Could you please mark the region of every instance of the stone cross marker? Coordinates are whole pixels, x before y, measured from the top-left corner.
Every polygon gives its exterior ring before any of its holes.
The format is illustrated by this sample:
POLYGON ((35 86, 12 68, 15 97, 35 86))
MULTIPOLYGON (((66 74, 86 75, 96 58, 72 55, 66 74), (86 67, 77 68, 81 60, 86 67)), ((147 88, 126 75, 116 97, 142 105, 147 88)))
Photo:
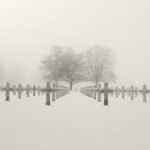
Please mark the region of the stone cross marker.
POLYGON ((146 85, 143 85, 143 91, 142 89, 143 97, 143 102, 146 103, 147 101, 147 95, 148 91, 146 85))
POLYGON ((29 96, 30 90, 30 86, 28 84, 26 87, 26 94, 28 98, 29 96))
POLYGON ((131 89, 131 100, 134 100, 134 86, 132 84, 131 89))
POLYGON ((100 93, 104 93, 104 106, 107 106, 108 104, 108 97, 109 93, 112 93, 113 91, 114 90, 110 89, 109 90, 108 83, 105 83, 104 85, 104 89, 98 90, 102 92, 100 93))
POLYGON ((20 83, 18 86, 18 99, 21 99, 22 91, 22 85, 20 83))
POLYGON ((6 101, 9 101, 10 99, 10 91, 11 91, 10 87, 10 83, 7 83, 6 86, 6 101))
POLYGON ((101 89, 101 84, 99 84, 98 87, 98 102, 101 102, 101 94, 100 87, 101 89))
POLYGON ((125 96, 125 87, 123 85, 122 90, 122 97, 124 100, 125 96))
POLYGON ((47 92, 46 93, 46 105, 50 105, 51 104, 50 101, 50 92, 48 91, 50 88, 50 82, 47 82, 46 85, 47 92))

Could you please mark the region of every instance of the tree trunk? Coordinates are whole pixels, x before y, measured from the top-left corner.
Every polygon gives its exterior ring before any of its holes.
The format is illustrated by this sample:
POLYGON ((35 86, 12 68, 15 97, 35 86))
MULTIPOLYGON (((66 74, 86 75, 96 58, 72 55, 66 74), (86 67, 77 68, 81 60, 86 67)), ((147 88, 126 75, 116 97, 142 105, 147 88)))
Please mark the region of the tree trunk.
POLYGON ((72 86, 73 86, 72 82, 70 82, 70 90, 72 90, 72 86))
POLYGON ((98 86, 98 82, 96 80, 95 85, 97 88, 98 86))

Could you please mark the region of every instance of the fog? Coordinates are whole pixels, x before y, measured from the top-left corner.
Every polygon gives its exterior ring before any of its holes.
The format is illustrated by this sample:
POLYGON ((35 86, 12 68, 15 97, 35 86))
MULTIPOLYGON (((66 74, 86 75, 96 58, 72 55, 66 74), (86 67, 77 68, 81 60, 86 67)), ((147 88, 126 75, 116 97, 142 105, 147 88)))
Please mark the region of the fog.
POLYGON ((150 83, 150 66, 149 68, 150 61, 149 56, 150 58, 150 19, 150 4, 149 0, 98 0, 20 0, 0 0, 0 59, 1 75, 3 78, 2 83, 9 81, 15 83, 38 83, 42 82, 40 64, 41 59, 50 52, 50 47, 54 45, 71 46, 75 51, 80 52, 84 50, 89 46, 97 44, 97 45, 109 47, 115 51, 116 59, 116 73, 118 77, 118 84, 136 84, 140 85, 144 83, 150 83))

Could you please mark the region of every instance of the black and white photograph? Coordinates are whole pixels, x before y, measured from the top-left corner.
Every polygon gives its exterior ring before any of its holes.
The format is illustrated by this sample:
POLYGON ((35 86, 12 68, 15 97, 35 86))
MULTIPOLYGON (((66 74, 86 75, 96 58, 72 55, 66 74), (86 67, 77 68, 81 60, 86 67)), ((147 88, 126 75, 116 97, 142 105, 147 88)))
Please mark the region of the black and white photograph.
POLYGON ((150 150, 150 0, 0 0, 0 150, 150 150))

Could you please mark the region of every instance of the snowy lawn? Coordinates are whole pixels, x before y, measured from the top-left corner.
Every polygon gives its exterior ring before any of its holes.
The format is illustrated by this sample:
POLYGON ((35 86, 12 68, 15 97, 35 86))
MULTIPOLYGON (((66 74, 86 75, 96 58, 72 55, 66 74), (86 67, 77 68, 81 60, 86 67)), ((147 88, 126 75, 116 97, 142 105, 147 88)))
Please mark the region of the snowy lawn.
POLYGON ((25 95, 21 100, 16 99, 18 98, 11 95, 10 102, 5 102, 4 94, 0 94, 0 150, 150 150, 150 103, 144 104, 142 102, 142 96, 132 101, 127 98, 123 100, 121 97, 117 99, 110 96, 109 105, 108 107, 104 107, 102 102, 99 103, 95 100, 87 97, 77 92, 72 92, 67 95, 63 97, 55 102, 53 102, 51 106, 45 106, 45 96, 39 96, 27 98, 25 95))

